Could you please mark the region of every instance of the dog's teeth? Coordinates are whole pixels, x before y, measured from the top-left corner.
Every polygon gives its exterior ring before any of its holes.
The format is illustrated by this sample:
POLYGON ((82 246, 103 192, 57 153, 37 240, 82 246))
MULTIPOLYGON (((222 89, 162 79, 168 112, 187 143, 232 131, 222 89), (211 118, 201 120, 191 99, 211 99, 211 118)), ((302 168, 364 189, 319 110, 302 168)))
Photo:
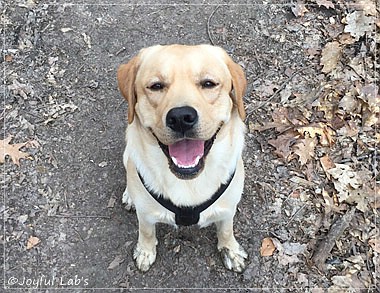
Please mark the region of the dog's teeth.
POLYGON ((198 155, 196 158, 194 165, 194 167, 198 164, 202 156, 198 155))
POLYGON ((178 166, 178 162, 176 158, 175 157, 171 157, 172 160, 174 164, 178 166))
POLYGON ((180 168, 192 168, 198 165, 199 162, 202 157, 203 156, 197 156, 193 164, 185 166, 185 165, 180 164, 176 158, 175 157, 171 157, 172 160, 174 164, 180 168))

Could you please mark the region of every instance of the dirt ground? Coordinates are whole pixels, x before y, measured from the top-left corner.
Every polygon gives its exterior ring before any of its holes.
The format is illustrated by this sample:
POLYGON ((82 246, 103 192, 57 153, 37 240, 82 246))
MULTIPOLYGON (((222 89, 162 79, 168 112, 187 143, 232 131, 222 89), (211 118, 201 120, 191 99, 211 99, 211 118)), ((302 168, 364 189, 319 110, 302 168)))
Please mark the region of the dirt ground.
MULTIPOLYGON (((368 208, 355 210, 346 228, 333 241, 324 270, 313 263, 312 258, 319 244, 327 239, 332 225, 356 206, 352 201, 333 207, 326 213, 326 199, 322 190, 331 185, 323 175, 312 181, 308 174, 317 173, 317 165, 300 164, 297 156, 284 161, 270 142, 282 133, 270 128, 257 130, 258 126, 272 121, 274 109, 281 109, 304 94, 313 95, 322 83, 333 79, 322 68, 320 58, 325 44, 342 35, 344 27, 341 20, 361 7, 347 5, 340 1, 308 1, 309 6, 295 5, 284 1, 242 2, 238 5, 215 5, 229 1, 197 1, 187 4, 171 1, 124 5, 117 1, 74 1, 66 5, 65 1, 7 0, 0 3, 2 26, 3 103, 0 116, 4 121, 1 140, 13 135, 11 143, 30 142, 21 149, 31 155, 16 165, 8 157, 3 165, 4 175, 1 179, 4 192, 4 202, 1 208, 5 234, 0 238, 4 251, 2 282, 4 288, 37 289, 50 292, 49 288, 66 288, 73 292, 90 292, 100 288, 112 290, 149 288, 153 291, 161 288, 215 292, 255 291, 286 292, 379 292, 380 288, 376 273, 379 263, 379 236, 376 225, 378 206, 368 200, 368 208), (244 155, 246 174, 244 194, 236 215, 235 228, 237 238, 249 253, 248 267, 241 275, 225 270, 217 252, 214 228, 181 227, 177 230, 167 225, 158 225, 157 261, 147 273, 139 273, 134 264, 131 251, 137 240, 137 221, 135 213, 126 211, 120 199, 125 186, 125 173, 122 163, 127 105, 116 87, 116 68, 146 46, 171 43, 194 44, 211 42, 222 47, 245 69, 249 85, 245 99, 248 116, 246 123, 249 127, 244 155), (263 238, 268 238, 276 250, 263 257, 261 250, 263 238)), ((359 53, 361 44, 378 46, 371 33, 365 30, 366 35, 345 46, 344 57, 359 53)), ((360 161, 373 174, 369 177, 374 181, 378 173, 373 139, 367 139, 368 157, 360 161)), ((361 132, 380 139, 373 124, 361 132)), ((318 117, 311 105, 315 98, 300 111, 313 113, 307 118, 318 117)), ((376 61, 374 67, 368 67, 366 80, 375 80, 376 61)), ((311 160, 323 157, 317 149, 311 160)), ((348 162, 350 156, 339 157, 340 162, 348 162)), ((339 66, 350 61, 341 57, 339 66)), ((340 144, 335 150, 345 150, 340 144)))

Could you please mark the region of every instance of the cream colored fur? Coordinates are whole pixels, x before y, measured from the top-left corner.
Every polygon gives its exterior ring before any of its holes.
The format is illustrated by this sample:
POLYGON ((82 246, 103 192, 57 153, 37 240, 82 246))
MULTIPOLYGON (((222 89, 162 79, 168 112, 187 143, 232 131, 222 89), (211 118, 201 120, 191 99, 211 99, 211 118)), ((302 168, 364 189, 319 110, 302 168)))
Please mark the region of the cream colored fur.
POLYGON ((235 169, 237 169, 232 181, 222 196, 212 205, 200 214, 199 227, 205 227, 215 222, 217 228, 218 248, 222 254, 224 263, 227 268, 239 272, 244 269, 247 255, 235 239, 233 232, 233 218, 242 193, 244 181, 244 168, 241 156, 244 145, 245 124, 243 123, 244 113, 242 106, 242 95, 245 89, 245 80, 241 80, 244 75, 222 49, 206 45, 192 47, 175 45, 166 47, 158 46, 145 49, 126 66, 121 66, 118 73, 119 87, 133 109, 129 109, 129 125, 126 132, 126 147, 123 159, 127 174, 127 186, 122 198, 128 208, 135 207, 139 222, 139 238, 134 253, 138 268, 143 271, 148 270, 155 260, 157 240, 155 234, 155 224, 159 222, 175 225, 174 214, 155 201, 147 191, 137 174, 137 169, 151 190, 169 199, 178 206, 195 206, 208 200, 221 184, 226 182, 235 169), (199 115, 199 136, 203 139, 209 139, 222 124, 222 126, 205 161, 204 169, 196 178, 189 180, 181 180, 170 171, 167 158, 159 146, 157 140, 152 133, 166 145, 174 141, 164 122, 166 113, 173 107, 187 105, 196 108, 199 115), (217 90, 205 92, 194 85, 196 79, 204 74, 218 80, 220 84, 217 90), (170 84, 165 93, 148 92, 145 85, 158 76, 170 84), (175 62, 166 64, 163 60, 177 57, 182 61, 176 68, 175 62), (126 78, 134 79, 133 84, 128 84, 126 78))

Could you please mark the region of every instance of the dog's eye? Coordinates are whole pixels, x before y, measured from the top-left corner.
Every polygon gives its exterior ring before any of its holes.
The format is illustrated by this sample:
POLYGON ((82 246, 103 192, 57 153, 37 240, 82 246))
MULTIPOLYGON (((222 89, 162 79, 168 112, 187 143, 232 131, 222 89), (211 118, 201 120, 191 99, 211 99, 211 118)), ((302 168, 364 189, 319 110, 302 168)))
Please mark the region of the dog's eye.
POLYGON ((200 82, 202 83, 201 84, 202 88, 210 89, 216 87, 218 84, 214 82, 211 80, 204 80, 200 82))
POLYGON ((159 91, 163 89, 164 89, 165 85, 164 84, 160 82, 156 82, 156 83, 151 84, 153 85, 148 86, 149 89, 153 91, 159 91))

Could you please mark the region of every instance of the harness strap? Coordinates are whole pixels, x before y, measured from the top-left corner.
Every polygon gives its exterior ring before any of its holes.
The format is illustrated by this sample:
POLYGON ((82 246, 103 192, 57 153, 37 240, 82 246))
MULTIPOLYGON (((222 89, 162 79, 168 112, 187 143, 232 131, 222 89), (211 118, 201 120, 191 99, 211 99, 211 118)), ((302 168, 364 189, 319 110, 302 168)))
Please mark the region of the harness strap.
POLYGON ((183 207, 177 206, 170 200, 165 198, 160 194, 153 192, 146 184, 143 178, 137 169, 137 173, 141 181, 145 188, 152 197, 159 203, 164 207, 175 214, 175 221, 177 225, 189 226, 198 223, 200 217, 200 213, 202 212, 212 205, 224 192, 230 184, 234 176, 236 169, 235 169, 226 183, 220 185, 218 189, 208 200, 203 203, 196 206, 188 207, 183 207))

